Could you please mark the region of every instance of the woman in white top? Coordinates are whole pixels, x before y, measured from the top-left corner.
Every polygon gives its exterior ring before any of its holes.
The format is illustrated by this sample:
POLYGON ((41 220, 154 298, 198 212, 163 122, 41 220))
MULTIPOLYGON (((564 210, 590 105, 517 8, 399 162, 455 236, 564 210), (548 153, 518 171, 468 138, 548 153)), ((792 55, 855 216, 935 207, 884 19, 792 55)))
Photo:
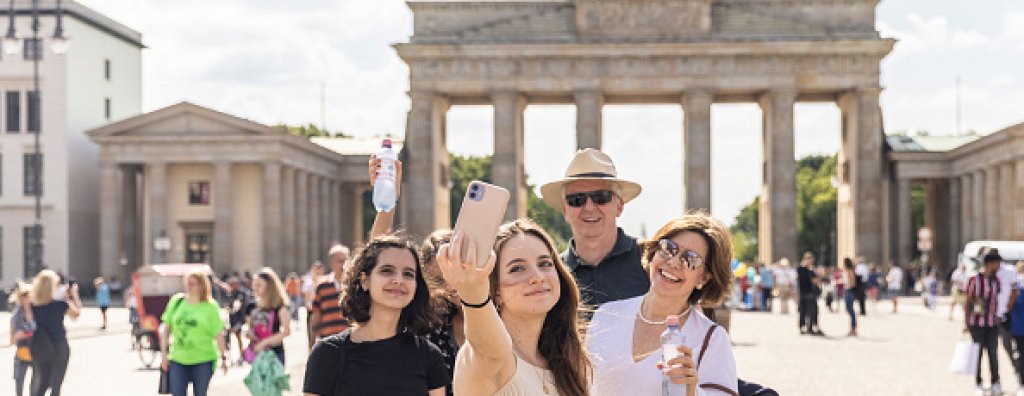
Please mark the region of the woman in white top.
POLYGON ((738 384, 735 362, 728 333, 701 313, 700 306, 714 306, 727 296, 732 277, 729 264, 732 258, 731 237, 722 223, 704 214, 688 214, 672 220, 658 231, 651 240, 642 243, 642 256, 651 280, 650 289, 644 296, 603 304, 594 315, 585 340, 594 365, 594 381, 590 394, 594 396, 633 395, 661 395, 662 380, 667 376, 675 384, 687 384, 687 395, 736 395, 738 384), (684 355, 661 363, 660 334, 666 330, 665 320, 668 315, 678 315, 685 342, 678 350, 684 355))
POLYGON ((541 396, 545 395, 582 396, 587 394, 591 372, 589 360, 583 349, 579 313, 579 292, 571 276, 561 261, 549 236, 533 222, 521 219, 502 225, 489 260, 482 268, 476 268, 474 243, 466 236, 456 232, 451 243, 440 246, 437 261, 446 282, 455 289, 462 302, 465 327, 465 342, 459 352, 455 365, 453 385, 455 395, 541 396), (465 261, 458 253, 468 243, 465 261))

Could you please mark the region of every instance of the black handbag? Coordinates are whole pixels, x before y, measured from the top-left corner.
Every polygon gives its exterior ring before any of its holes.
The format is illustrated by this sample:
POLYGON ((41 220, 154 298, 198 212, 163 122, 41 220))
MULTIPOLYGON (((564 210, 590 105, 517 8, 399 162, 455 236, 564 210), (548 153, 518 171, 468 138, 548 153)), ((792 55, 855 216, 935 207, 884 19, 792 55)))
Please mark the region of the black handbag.
POLYGON ((161 369, 160 372, 158 394, 171 394, 170 385, 170 380, 168 371, 161 369))

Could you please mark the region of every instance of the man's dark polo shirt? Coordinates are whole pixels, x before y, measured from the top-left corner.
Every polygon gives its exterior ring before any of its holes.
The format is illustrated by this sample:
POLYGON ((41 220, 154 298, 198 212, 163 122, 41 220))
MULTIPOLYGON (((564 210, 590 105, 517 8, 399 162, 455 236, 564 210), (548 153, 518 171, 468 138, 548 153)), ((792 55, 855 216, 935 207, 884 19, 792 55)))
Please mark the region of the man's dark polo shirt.
POLYGON ((620 227, 615 244, 611 252, 596 266, 584 264, 578 257, 575 250, 574 241, 570 241, 568 249, 562 254, 562 259, 574 276, 580 291, 582 302, 595 308, 607 302, 631 298, 645 294, 651 285, 648 275, 641 265, 641 253, 636 239, 625 234, 620 227))

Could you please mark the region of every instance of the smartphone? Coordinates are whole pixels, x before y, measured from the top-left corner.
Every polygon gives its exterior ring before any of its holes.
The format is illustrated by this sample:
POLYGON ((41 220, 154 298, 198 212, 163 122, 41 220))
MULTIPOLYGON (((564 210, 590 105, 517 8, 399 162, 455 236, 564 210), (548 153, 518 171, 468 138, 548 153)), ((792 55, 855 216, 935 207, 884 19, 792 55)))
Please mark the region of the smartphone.
MULTIPOLYGON (((476 266, 481 267, 485 266, 495 241, 500 226, 505 214, 510 196, 508 190, 498 186, 474 180, 468 185, 454 229, 456 233, 460 232, 464 235, 470 237, 476 247, 476 266)), ((469 244, 464 244, 460 253, 463 259, 467 259, 469 244)))

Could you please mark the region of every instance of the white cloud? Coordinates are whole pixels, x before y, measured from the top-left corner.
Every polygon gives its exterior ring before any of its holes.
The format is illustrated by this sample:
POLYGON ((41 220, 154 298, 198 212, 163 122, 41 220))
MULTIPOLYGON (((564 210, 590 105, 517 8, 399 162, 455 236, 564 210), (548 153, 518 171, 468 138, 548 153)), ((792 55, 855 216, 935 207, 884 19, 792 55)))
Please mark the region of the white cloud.
POLYGON ((1024 12, 1009 12, 1004 15, 1003 23, 1004 27, 1003 35, 1007 45, 1018 50, 1024 50, 1024 12))
POLYGON ((986 35, 975 30, 971 30, 969 31, 955 31, 952 36, 951 45, 954 50, 970 49, 980 47, 985 47, 990 46, 994 41, 986 35))

